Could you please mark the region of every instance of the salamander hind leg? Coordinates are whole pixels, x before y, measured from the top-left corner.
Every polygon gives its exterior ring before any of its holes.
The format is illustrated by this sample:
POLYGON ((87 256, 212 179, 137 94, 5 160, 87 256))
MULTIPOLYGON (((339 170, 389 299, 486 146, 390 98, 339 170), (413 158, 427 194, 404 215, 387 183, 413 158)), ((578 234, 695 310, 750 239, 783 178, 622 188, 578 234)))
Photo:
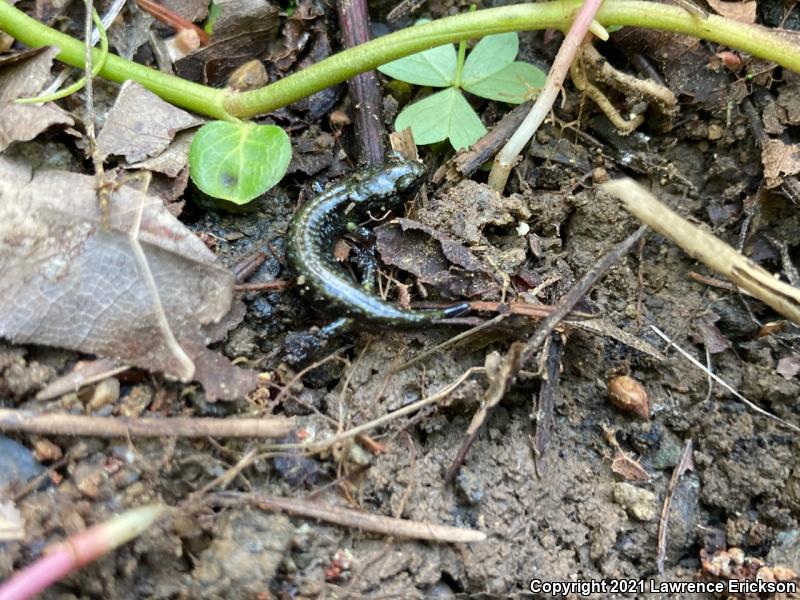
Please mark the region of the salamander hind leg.
POLYGON ((471 307, 470 303, 466 302, 462 302, 440 310, 444 316, 441 318, 450 318, 460 316, 464 314, 469 311, 471 307))

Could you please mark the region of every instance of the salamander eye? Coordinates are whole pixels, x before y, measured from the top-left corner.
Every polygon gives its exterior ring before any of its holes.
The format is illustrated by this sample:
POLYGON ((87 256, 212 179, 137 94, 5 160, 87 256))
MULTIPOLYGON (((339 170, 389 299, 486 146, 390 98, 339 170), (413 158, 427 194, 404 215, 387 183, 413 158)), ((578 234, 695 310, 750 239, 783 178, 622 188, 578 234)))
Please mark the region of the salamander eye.
POLYGON ((417 181, 418 177, 413 173, 406 173, 398 178, 396 184, 398 189, 403 190, 409 189, 415 185, 417 181))

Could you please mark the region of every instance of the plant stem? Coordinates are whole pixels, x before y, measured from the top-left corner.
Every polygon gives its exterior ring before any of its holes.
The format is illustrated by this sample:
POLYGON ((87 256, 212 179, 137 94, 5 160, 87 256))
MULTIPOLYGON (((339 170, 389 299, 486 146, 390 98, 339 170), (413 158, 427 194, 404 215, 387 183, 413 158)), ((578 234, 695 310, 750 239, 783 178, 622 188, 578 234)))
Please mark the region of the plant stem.
POLYGON ((459 43, 457 60, 456 71, 453 83, 453 87, 460 88, 461 86, 461 82, 462 78, 463 68, 465 60, 467 41, 466 39, 462 39, 459 43))
MULTIPOLYGON (((158 95, 168 102, 211 117, 228 121, 237 120, 223 108, 225 92, 185 80, 124 59, 109 53, 100 74, 103 78, 121 83, 126 80, 134 80, 158 95)), ((34 48, 51 45, 59 47, 61 51, 57 57, 61 62, 83 69, 85 61, 85 52, 84 43, 45 25, 13 7, 5 0, 0 0, 0 28, 27 46, 34 48)), ((94 50, 93 61, 101 61, 100 50, 94 50)))
POLYGON ((551 109, 559 93, 562 89, 565 78, 581 44, 603 0, 585 0, 566 35, 554 60, 543 88, 526 118, 495 158, 489 178, 489 186, 502 193, 510 171, 522 149, 531 139, 551 109))
MULTIPOLYGON (((441 19, 395 32, 348 51, 336 54, 310 67, 258 90, 226 98, 225 107, 233 115, 244 117, 270 112, 326 87, 346 80, 360 72, 426 49, 449 43, 512 31, 554 28, 565 30, 569 28, 575 11, 581 6, 581 0, 563 0, 554 2, 523 4, 483 10, 441 19)), ((800 72, 800 48, 762 27, 748 25, 718 16, 709 16, 705 21, 677 6, 634 0, 607 0, 596 15, 596 20, 605 26, 617 25, 647 28, 686 34, 736 48, 800 72)))
POLYGON ((153 504, 129 510, 106 521, 73 536, 28 567, 17 572, 0 585, 0 597, 4 600, 23 600, 32 597, 46 589, 50 585, 143 533, 167 510, 165 505, 153 504))
MULTIPOLYGON (((581 0, 559 0, 555 2, 524 4, 482 10, 446 18, 402 30, 332 56, 310 67, 258 90, 233 95, 174 77, 110 54, 100 76, 116 81, 133 79, 172 103, 215 118, 231 120, 234 116, 244 118, 267 113, 385 63, 439 45, 505 32, 548 28, 569 29, 574 13, 581 5, 581 0)), ((800 48, 767 29, 712 15, 703 19, 677 6, 634 0, 607 0, 595 17, 604 26, 616 25, 648 28, 685 34, 722 44, 777 63, 800 73, 800 48)), ((0 0, 0 28, 30 47, 54 45, 62 49, 58 59, 78 67, 84 65, 83 44, 34 20, 13 7, 5 0, 0 0)))

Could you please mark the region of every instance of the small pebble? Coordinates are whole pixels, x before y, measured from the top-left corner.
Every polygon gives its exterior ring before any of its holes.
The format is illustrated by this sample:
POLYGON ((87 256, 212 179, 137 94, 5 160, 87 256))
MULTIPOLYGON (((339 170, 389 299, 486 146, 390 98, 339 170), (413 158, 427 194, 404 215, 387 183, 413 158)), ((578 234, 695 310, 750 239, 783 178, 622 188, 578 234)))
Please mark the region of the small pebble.
POLYGON ((98 383, 95 387, 92 396, 87 405, 90 412, 96 412, 103 407, 116 402, 119 397, 120 391, 120 382, 115 378, 108 378, 98 383))
POLYGON ((34 441, 34 456, 41 462, 58 460, 63 457, 63 452, 61 448, 46 438, 39 438, 34 441))
POLYGON ((652 492, 623 482, 614 483, 613 493, 615 502, 627 510, 629 515, 634 518, 641 521, 650 521, 654 519, 658 513, 657 506, 657 498, 652 492))

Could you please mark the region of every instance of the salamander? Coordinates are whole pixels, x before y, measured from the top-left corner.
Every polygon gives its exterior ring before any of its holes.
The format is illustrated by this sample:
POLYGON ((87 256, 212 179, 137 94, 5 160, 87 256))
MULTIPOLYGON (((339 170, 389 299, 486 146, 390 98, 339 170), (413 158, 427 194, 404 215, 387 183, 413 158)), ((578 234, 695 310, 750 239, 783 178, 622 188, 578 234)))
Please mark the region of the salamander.
POLYGON ((287 258, 296 275, 301 290, 312 293, 315 301, 327 312, 340 315, 335 327, 351 324, 393 328, 416 329, 430 325, 442 319, 459 315, 469 309, 469 303, 462 303, 441 309, 410 310, 399 309, 370 293, 369 279, 374 273, 373 269, 363 261, 366 282, 360 286, 333 257, 333 247, 336 240, 350 231, 348 224, 372 211, 396 210, 402 206, 403 199, 417 190, 425 174, 425 167, 420 163, 393 154, 385 164, 358 172, 346 180, 323 191, 296 211, 290 223, 287 239, 287 258))

